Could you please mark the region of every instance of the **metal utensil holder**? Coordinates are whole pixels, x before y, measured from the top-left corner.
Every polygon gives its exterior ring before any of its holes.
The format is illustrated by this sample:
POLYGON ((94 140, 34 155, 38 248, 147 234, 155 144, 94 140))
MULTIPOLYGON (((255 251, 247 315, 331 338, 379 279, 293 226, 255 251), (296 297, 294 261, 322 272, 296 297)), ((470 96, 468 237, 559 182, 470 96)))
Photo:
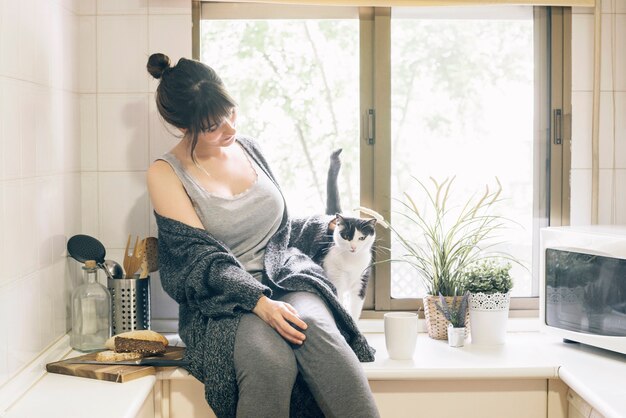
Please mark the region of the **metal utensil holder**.
POLYGON ((140 279, 137 275, 135 278, 113 279, 107 279, 108 289, 111 295, 111 301, 112 329, 113 335, 134 330, 143 330, 150 329, 150 277, 140 279))

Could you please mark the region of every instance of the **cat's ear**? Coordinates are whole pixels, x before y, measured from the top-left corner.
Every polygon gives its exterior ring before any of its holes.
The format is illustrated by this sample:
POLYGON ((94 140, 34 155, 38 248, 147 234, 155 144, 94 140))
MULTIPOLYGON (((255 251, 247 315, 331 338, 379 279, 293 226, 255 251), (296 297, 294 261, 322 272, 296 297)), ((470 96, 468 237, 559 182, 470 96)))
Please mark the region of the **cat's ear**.
POLYGON ((336 213, 335 218, 337 223, 344 221, 344 219, 340 213, 336 213))
POLYGON ((377 222, 376 218, 372 218, 367 221, 367 224, 374 228, 375 227, 377 222))

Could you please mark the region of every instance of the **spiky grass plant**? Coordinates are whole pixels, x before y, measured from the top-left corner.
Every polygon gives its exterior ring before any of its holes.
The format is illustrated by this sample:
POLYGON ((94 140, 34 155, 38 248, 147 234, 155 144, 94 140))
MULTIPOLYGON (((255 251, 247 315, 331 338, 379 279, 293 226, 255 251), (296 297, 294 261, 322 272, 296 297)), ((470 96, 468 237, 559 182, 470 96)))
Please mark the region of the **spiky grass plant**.
POLYGON ((399 213, 409 221, 410 235, 421 235, 421 240, 415 241, 405 238, 405 233, 392 228, 400 243, 407 252, 401 258, 417 270, 429 294, 434 295, 454 296, 463 293, 463 273, 467 267, 481 259, 497 256, 487 251, 497 243, 488 241, 500 229, 504 227, 504 218, 492 213, 495 205, 499 203, 502 187, 497 177, 497 190, 493 191, 486 184, 484 194, 471 196, 460 209, 450 206, 449 201, 455 177, 447 178, 440 183, 431 177, 432 189, 418 179, 413 177, 426 199, 427 207, 422 213, 416 203, 417 198, 405 192, 405 201, 399 201, 405 210, 399 213))

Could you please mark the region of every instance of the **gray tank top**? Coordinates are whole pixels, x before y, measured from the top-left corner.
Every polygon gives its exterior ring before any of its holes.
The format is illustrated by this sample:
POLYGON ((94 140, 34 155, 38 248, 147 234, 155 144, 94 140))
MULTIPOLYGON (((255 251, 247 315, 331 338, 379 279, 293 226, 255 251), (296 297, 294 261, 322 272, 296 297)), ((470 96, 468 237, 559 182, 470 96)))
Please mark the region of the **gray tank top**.
POLYGON ((159 158, 169 163, 181 181, 205 230, 228 247, 248 272, 261 282, 264 265, 265 246, 270 239, 279 228, 283 216, 284 206, 283 198, 277 187, 258 164, 244 151, 257 175, 257 179, 249 189, 231 198, 221 197, 210 193, 186 170, 181 162, 172 154, 168 152, 159 158))

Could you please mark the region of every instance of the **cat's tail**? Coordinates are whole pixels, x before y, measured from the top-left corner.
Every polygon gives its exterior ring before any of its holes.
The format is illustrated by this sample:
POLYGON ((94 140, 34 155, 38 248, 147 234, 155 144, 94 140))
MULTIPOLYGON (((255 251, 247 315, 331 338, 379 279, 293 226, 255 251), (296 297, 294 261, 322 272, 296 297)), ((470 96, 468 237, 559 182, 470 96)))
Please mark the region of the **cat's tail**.
POLYGON ((327 191, 326 214, 329 215, 334 215, 341 212, 341 207, 338 186, 338 176, 341 166, 341 161, 339 156, 342 151, 341 147, 333 152, 330 157, 330 162, 327 179, 327 191))

